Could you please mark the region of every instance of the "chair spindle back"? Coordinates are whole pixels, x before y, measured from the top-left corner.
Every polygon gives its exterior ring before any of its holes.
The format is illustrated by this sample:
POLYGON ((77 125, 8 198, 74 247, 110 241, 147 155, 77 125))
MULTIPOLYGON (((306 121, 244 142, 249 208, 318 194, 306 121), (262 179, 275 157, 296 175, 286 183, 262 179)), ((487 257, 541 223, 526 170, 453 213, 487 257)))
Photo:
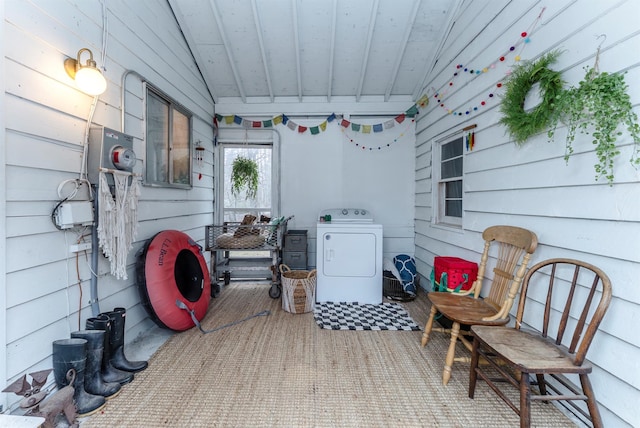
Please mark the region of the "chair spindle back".
POLYGON ((577 367, 583 363, 596 331, 609 305, 612 295, 610 279, 602 270, 591 264, 577 260, 562 258, 556 258, 543 261, 531 267, 524 278, 516 318, 516 329, 521 327, 525 306, 527 302, 527 293, 534 277, 537 284, 545 274, 549 277, 544 304, 544 315, 541 326, 535 325, 531 326, 542 332, 543 337, 552 338, 557 345, 566 348, 567 352, 574 355, 574 363, 577 367), (558 294, 563 287, 568 289, 564 291, 567 295, 566 303, 560 308, 553 308, 553 294, 558 294), (557 269, 565 265, 574 268, 570 281, 567 274, 563 279, 557 269), (562 345, 566 334, 570 341, 568 346, 562 345), (573 307, 579 313, 579 317, 574 314, 573 307), (549 337, 554 330, 557 337, 549 337), (559 312, 559 316, 553 317, 554 312, 559 312))
MULTIPOLYGON (((486 269, 488 248, 491 243, 497 246, 496 264, 493 270, 493 278, 488 296, 485 297, 485 301, 495 307, 499 312, 493 319, 503 318, 507 316, 512 306, 525 274, 530 257, 537 247, 537 236, 532 232, 522 228, 511 226, 493 226, 484 231, 485 248, 479 269, 479 279, 483 279, 486 269)), ((475 292, 479 293, 480 286, 475 292)))

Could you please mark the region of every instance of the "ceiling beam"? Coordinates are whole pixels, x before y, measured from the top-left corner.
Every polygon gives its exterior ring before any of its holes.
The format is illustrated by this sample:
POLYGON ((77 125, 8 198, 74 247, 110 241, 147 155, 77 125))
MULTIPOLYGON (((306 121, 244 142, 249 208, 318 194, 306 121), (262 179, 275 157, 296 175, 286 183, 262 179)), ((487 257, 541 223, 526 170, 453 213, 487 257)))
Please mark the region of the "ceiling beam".
POLYGON ((333 7, 331 29, 331 38, 329 56, 329 69, 328 84, 327 99, 329 103, 331 101, 332 93, 332 87, 334 67, 335 49, 335 45, 337 22, 337 0, 333 0, 333 7))
POLYGON ((397 77, 401 64, 403 58, 407 47, 409 38, 413 29, 419 8, 421 1, 419 0, 414 0, 414 4, 410 16, 409 21, 405 27, 405 31, 403 38, 395 63, 394 68, 387 87, 384 98, 386 102, 387 101, 395 84, 397 77))
POLYGON ((240 96, 245 103, 246 101, 246 94, 239 75, 236 66, 232 53, 230 50, 230 44, 225 33, 223 23, 221 19, 216 5, 215 0, 210 0, 209 4, 210 4, 217 26, 219 30, 224 48, 237 86, 240 96))
MULTIPOLYGON (((197 70, 204 82, 208 92, 214 103, 217 103, 217 94, 214 93, 215 88, 213 86, 214 80, 210 78, 209 74, 205 74, 208 70, 203 67, 204 61, 200 49, 198 49, 193 34, 192 29, 188 27, 182 10, 176 0, 169 0, 169 6, 179 27, 181 33, 186 43, 188 49, 194 59, 197 70)), ((125 90, 124 80, 127 76, 126 72, 123 76, 123 81, 122 90, 125 90)), ((123 106, 122 114, 124 115, 125 111, 123 106)), ((124 95, 121 99, 124 101, 124 95)), ((124 127, 124 118, 122 124, 124 127)))
POLYGON ((273 103, 274 98, 274 94, 273 92, 271 78, 269 70, 263 36, 262 26, 259 14, 257 8, 256 0, 251 1, 253 15, 261 54, 268 90, 269 96, 273 103))
POLYGON ((275 97, 274 102, 269 102, 268 97, 264 97, 264 102, 255 101, 252 97, 248 97, 248 103, 243 102, 239 97, 232 99, 222 97, 216 105, 216 113, 223 115, 258 116, 275 116, 283 113, 289 116, 297 116, 302 115, 327 117, 332 113, 340 114, 386 116, 395 117, 401 112, 406 111, 414 102, 409 95, 394 100, 393 96, 389 102, 383 102, 383 95, 370 97, 365 95, 357 102, 354 96, 342 96, 334 95, 329 103, 324 96, 318 97, 304 97, 301 103, 297 96, 285 97, 275 97))
POLYGON ((375 0, 371 10, 367 39, 366 46, 364 50, 363 62, 361 68, 360 81, 357 90, 356 95, 356 99, 359 100, 361 96, 365 78, 367 67, 368 60, 370 52, 371 45, 379 4, 379 0, 375 0))
POLYGON ((460 10, 462 4, 462 0, 454 0, 454 4, 450 7, 448 15, 446 19, 447 20, 442 32, 441 31, 442 36, 437 47, 434 52, 426 67, 422 78, 416 86, 412 96, 413 100, 418 100, 422 95, 425 89, 426 82, 435 65, 441 54, 444 47, 444 44, 451 31, 460 10))
POLYGON ((295 57, 296 61, 297 77, 298 97, 301 102, 303 96, 302 89, 302 75, 301 70, 300 49, 299 30, 298 25, 298 21, 297 0, 292 0, 293 29, 294 33, 295 57))

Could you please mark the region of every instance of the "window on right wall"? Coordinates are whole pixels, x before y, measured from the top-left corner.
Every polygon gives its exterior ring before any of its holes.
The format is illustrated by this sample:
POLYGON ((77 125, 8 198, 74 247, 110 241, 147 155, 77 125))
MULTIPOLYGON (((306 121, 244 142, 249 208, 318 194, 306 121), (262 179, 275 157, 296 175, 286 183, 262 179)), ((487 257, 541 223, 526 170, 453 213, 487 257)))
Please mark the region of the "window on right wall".
POLYGON ((463 197, 463 172, 464 136, 454 137, 438 142, 434 146, 434 172, 434 189, 435 201, 434 208, 436 209, 435 222, 444 226, 462 227, 463 197))

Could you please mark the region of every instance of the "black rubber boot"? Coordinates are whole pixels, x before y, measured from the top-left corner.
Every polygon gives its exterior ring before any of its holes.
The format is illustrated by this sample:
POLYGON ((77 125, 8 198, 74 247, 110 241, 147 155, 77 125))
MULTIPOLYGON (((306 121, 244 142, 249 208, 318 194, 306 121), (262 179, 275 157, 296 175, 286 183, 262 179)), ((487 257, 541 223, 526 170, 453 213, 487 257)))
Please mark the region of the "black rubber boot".
POLYGON ((109 316, 112 322, 112 328, 110 337, 111 351, 111 364, 118 369, 130 372, 138 372, 147 368, 149 362, 145 361, 129 361, 124 354, 124 339, 126 308, 114 308, 114 310, 105 314, 109 316))
POLYGON ((109 339, 111 335, 112 323, 110 317, 107 315, 100 315, 97 317, 87 319, 86 324, 87 330, 101 330, 105 332, 103 339, 104 340, 102 364, 101 369, 102 379, 106 382, 116 382, 122 385, 129 383, 134 380, 134 375, 129 372, 120 370, 114 367, 111 363, 111 345, 109 339))
POLYGON ((67 372, 71 369, 75 369, 75 377, 71 381, 74 388, 74 399, 79 417, 88 416, 103 408, 106 402, 103 396, 91 394, 86 391, 84 386, 85 380, 86 355, 87 343, 86 339, 74 338, 57 340, 53 342, 53 352, 52 356, 53 362, 54 376, 59 389, 67 386, 70 382, 67 378, 67 372))
POLYGON ((87 343, 87 356, 84 387, 87 392, 96 395, 100 395, 108 399, 113 397, 119 393, 121 389, 120 383, 116 382, 105 382, 102 377, 101 370, 103 360, 105 331, 100 330, 82 330, 71 333, 72 338, 86 339, 87 343))

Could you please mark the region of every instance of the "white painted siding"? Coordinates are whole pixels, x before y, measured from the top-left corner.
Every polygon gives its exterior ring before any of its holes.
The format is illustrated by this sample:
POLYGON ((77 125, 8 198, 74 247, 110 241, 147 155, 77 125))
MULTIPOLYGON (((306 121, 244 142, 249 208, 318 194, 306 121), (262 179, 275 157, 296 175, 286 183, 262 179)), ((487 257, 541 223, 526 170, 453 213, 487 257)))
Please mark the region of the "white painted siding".
MULTIPOLYGON (((552 257, 573 257, 598 265, 612 278, 614 299, 588 356, 595 366, 592 380, 606 426, 640 426, 640 413, 637 408, 640 397, 640 343, 634 331, 640 309, 637 285, 640 268, 640 174, 628 162, 631 152, 631 138, 625 134, 620 142, 621 154, 616 162, 614 186, 594 181, 595 154, 589 139, 578 136, 568 166, 564 161, 564 128, 553 143, 548 143, 546 134, 536 135, 520 148, 514 144, 499 121, 499 97, 487 98, 488 92, 503 93, 495 87, 513 63, 513 56, 478 76, 463 75, 456 78, 453 88, 447 87, 443 102, 447 108, 465 110, 486 98, 487 105, 468 115, 452 116, 431 97, 431 104, 420 117, 417 126, 416 185, 416 255, 421 275, 429 276, 435 255, 451 255, 477 260, 482 249, 481 234, 486 227, 496 224, 511 224, 531 229, 537 233, 540 243, 532 262, 552 257), (433 212, 431 150, 434 140, 471 124, 477 124, 475 148, 464 155, 464 209, 462 230, 454 230, 432 224, 433 212)), ((625 77, 636 111, 640 114, 640 65, 637 54, 640 49, 640 33, 637 26, 640 4, 637 0, 610 2, 590 0, 546 2, 528 1, 469 0, 464 2, 425 87, 428 92, 448 84, 458 63, 478 70, 493 63, 526 31, 545 5, 541 21, 530 35, 531 41, 522 52, 522 60, 533 60, 554 48, 564 51, 553 68, 562 71, 564 80, 570 85, 577 85, 584 75, 583 66, 593 66, 597 47, 603 40, 597 35, 606 34, 598 64, 601 71, 614 72, 629 71, 625 77)))
MULTIPOLYGON (((3 65, 0 69, 0 105, 0 139, 0 174, 4 181, 6 176, 5 157, 6 150, 4 148, 6 143, 5 120, 5 69, 4 64, 5 30, 5 7, 0 7, 0 57, 3 65)), ((6 186, 0 184, 0 216, 3 220, 3 227, 0 227, 0 320, 6 319, 6 287, 6 253, 6 219, 6 190, 6 186)), ((6 369, 6 328, 0 328, 0 380, 7 380, 6 369)), ((0 399, 0 405, 6 406, 7 399, 0 399)))
MULTIPOLYGON (((140 172, 144 164, 143 81, 151 83, 194 112, 194 141, 201 140, 207 150, 203 169, 194 168, 193 190, 143 188, 139 209, 140 221, 137 240, 128 260, 129 281, 118 281, 109 276, 107 261, 101 258, 99 268, 100 308, 128 307, 128 341, 150 326, 135 288, 135 253, 153 234, 166 229, 181 229, 203 244, 204 226, 213 222, 214 158, 212 120, 214 106, 166 1, 105 0, 109 32, 105 64, 100 63, 103 23, 102 4, 95 0, 6 0, 1 7, 3 64, 0 75, 3 86, 0 151, 0 213, 6 222, 0 233, 0 320, 6 321, 0 335, 0 380, 7 384, 23 373, 51 367, 51 341, 68 336, 90 316, 88 256, 80 255, 79 264, 68 249, 78 236, 58 231, 48 218, 58 199, 57 184, 78 176, 84 130, 92 99, 77 90, 62 68, 63 60, 85 46, 92 49, 100 66, 104 65, 109 87, 97 105, 93 123, 116 129, 123 129, 134 137, 140 172)), ((640 398, 640 341, 634 331, 640 312, 640 294, 636 291, 640 269, 640 174, 627 163, 631 148, 628 136, 624 137, 613 187, 593 181, 595 157, 591 144, 580 137, 568 167, 564 162, 563 129, 554 143, 547 143, 545 135, 536 136, 520 148, 511 142, 500 124, 497 97, 469 116, 453 117, 432 100, 418 117, 418 122, 392 148, 372 153, 356 150, 333 124, 321 136, 303 135, 281 128, 281 214, 296 216, 290 227, 310 230, 309 263, 315 264, 315 218, 322 208, 356 205, 371 209, 385 229, 385 256, 414 252, 425 284, 435 255, 452 255, 477 260, 482 249, 481 232, 492 224, 511 224, 534 229, 541 241, 533 261, 559 256, 580 258, 600 266, 612 277, 614 299, 589 356, 595 365, 593 382, 607 426, 640 426, 637 404, 640 398), (462 231, 432 225, 432 141, 472 123, 477 124, 475 149, 465 155, 464 219, 462 231)), ((640 66, 638 62, 640 1, 561 0, 545 4, 535 0, 465 0, 423 90, 428 92, 447 84, 457 63, 480 67, 493 63, 527 29, 544 6, 545 12, 521 58, 534 59, 555 47, 564 50, 556 66, 569 84, 575 84, 584 76, 582 66, 592 65, 600 34, 606 34, 599 69, 614 72, 626 70, 632 101, 640 114, 640 66)), ((231 105, 215 106, 220 114, 275 115, 287 111, 302 125, 316 126, 319 121, 305 116, 330 111, 369 115, 372 122, 407 108, 404 101, 345 103, 333 96, 334 103, 231 105)), ((476 78, 459 77, 444 101, 452 110, 477 104, 502 80, 511 60, 476 78)), ((16 407, 15 397, 2 393, 0 404, 16 407)), ((385 131, 374 145, 397 133, 385 131)))
MULTIPOLYGON (((127 342, 152 325, 140 303, 135 280, 136 252, 157 232, 168 229, 182 230, 204 245, 204 226, 213 222, 213 101, 198 71, 167 2, 111 0, 106 1, 36 0, 32 1, 10 0, 3 3, 4 115, 2 166, 6 177, 0 195, 6 194, 6 224, 0 244, 3 268, 0 315, 7 323, 0 338, 6 345, 0 352, 0 381, 6 385, 20 375, 51 366, 51 343, 84 326, 85 319, 92 316, 89 300, 89 255, 80 254, 76 265, 76 257, 68 248, 78 237, 75 233, 58 231, 51 223, 50 214, 58 200, 57 187, 62 181, 79 177, 83 137, 92 98, 78 91, 62 67, 65 56, 75 57, 79 49, 87 47, 92 50, 99 67, 104 66, 109 89, 99 98, 93 123, 121 131, 124 108, 125 132, 135 137, 134 148, 138 156, 137 172, 143 172, 144 158, 143 84, 140 76, 193 112, 194 141, 200 140, 206 151, 204 167, 194 166, 192 191, 143 187, 139 207, 139 225, 137 239, 127 261, 128 280, 117 280, 110 275, 107 260, 100 256, 98 289, 100 309, 106 311, 118 306, 127 307, 127 342), (108 28, 106 61, 102 64, 103 2, 105 7, 108 28), (125 100, 121 97, 124 74, 125 100)), ((0 404, 15 406, 15 396, 3 393, 0 404)), ((0 213, 4 214, 5 205, 3 196, 0 213)))

